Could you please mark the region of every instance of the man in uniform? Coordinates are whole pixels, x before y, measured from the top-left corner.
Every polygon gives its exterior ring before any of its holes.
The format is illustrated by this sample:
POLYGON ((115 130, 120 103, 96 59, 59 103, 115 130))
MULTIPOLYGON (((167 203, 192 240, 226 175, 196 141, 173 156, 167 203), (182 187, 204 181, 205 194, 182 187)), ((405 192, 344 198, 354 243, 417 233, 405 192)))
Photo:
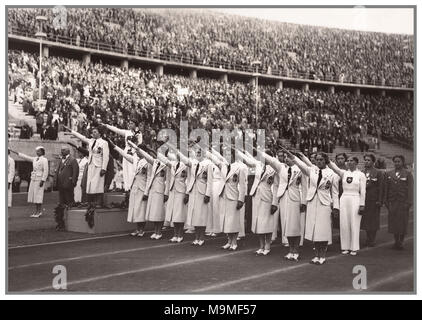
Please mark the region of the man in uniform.
POLYGON ((66 145, 61 146, 61 152, 62 158, 57 169, 56 174, 57 187, 59 192, 59 204, 68 206, 74 203, 74 189, 76 186, 78 179, 79 171, 79 167, 77 162, 70 154, 70 148, 66 145))

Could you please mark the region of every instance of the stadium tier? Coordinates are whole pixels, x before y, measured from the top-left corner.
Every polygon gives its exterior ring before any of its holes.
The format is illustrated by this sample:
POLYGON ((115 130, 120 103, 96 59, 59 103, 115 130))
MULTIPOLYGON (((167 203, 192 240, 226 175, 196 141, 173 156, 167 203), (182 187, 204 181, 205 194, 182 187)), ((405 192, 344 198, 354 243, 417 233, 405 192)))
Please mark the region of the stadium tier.
MULTIPOLYGON (((46 118, 36 123, 46 122, 51 125, 63 123, 85 134, 94 123, 101 122, 124 128, 130 119, 138 120, 147 143, 152 143, 161 128, 179 128, 180 120, 188 120, 190 128, 231 128, 235 125, 241 128, 265 128, 268 147, 277 144, 278 139, 287 139, 303 151, 315 149, 331 152, 336 144, 344 145, 354 151, 361 150, 358 134, 392 140, 413 145, 413 101, 398 97, 362 94, 358 96, 350 92, 306 91, 290 88, 278 89, 274 86, 264 85, 259 87, 258 107, 259 113, 257 124, 255 120, 256 94, 254 85, 240 82, 225 82, 204 78, 192 79, 182 76, 166 74, 160 77, 150 70, 131 68, 127 71, 119 67, 100 63, 85 65, 80 61, 62 57, 51 57, 43 59, 42 96, 46 101, 46 107, 41 116, 34 110, 33 102, 38 96, 38 56, 20 51, 9 51, 9 91, 14 93, 14 100, 24 105, 24 112, 46 118)), ((123 138, 116 137, 117 144, 124 146, 123 138)), ((57 139, 57 133, 51 132, 52 137, 46 139, 57 139)))
POLYGON ((261 73, 296 78, 397 87, 413 87, 414 36, 404 35, 355 31, 300 25, 248 18, 224 14, 210 10, 205 13, 197 10, 156 9, 88 8, 68 8, 64 11, 56 8, 18 9, 8 8, 8 29, 10 34, 34 37, 37 31, 35 16, 43 15, 48 18, 43 28, 48 40, 74 44, 81 47, 96 48, 127 54, 213 67, 261 73), (254 61, 260 61, 260 66, 251 66, 254 61))

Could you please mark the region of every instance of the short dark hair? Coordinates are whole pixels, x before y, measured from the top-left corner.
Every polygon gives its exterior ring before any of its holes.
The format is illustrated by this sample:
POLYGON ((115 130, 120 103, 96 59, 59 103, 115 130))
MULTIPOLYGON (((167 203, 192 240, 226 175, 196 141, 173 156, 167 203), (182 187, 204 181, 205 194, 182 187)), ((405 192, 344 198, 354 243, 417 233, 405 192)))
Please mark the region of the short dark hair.
POLYGON ((316 156, 322 156, 324 159, 326 164, 328 165, 330 162, 328 155, 329 154, 327 154, 323 152, 318 152, 317 151, 316 156))
POLYGON ((336 161, 339 156, 343 156, 346 161, 347 157, 346 153, 338 153, 335 157, 336 161))
POLYGON ((364 160, 365 158, 369 158, 373 161, 371 162, 374 162, 375 164, 376 158, 374 155, 375 154, 368 153, 364 155, 364 160))
POLYGON ((356 164, 360 163, 359 162, 358 158, 354 156, 350 156, 346 159, 353 159, 351 160, 355 161, 356 164))
POLYGON ((403 164, 405 163, 405 159, 403 155, 395 155, 395 157, 394 155, 392 159, 394 162, 396 158, 402 159, 400 160, 404 163, 403 164))

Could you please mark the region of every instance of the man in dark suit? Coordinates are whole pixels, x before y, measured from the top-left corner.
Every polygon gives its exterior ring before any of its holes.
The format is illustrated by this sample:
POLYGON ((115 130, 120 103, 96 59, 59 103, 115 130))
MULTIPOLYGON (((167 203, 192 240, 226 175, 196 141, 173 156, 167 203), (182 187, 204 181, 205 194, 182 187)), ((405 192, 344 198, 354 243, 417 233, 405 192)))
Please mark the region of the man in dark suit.
POLYGON ((57 187, 59 191, 59 204, 66 205, 71 205, 74 201, 74 189, 77 183, 79 172, 79 167, 77 161, 70 154, 70 148, 66 145, 61 146, 61 152, 62 158, 59 164, 57 169, 56 174, 57 187))

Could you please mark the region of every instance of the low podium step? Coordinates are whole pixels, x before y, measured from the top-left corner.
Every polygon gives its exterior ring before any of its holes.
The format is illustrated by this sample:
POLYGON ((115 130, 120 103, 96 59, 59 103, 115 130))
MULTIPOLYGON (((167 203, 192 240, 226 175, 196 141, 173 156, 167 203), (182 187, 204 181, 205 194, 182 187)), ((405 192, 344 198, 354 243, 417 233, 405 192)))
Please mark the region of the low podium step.
POLYGON ((127 209, 121 209, 117 208, 109 209, 102 209, 100 208, 95 210, 94 219, 94 224, 93 229, 89 227, 85 219, 86 209, 72 209, 68 210, 65 216, 65 226, 67 231, 93 234, 108 233, 118 232, 131 231, 135 228, 134 224, 127 222, 127 209))

